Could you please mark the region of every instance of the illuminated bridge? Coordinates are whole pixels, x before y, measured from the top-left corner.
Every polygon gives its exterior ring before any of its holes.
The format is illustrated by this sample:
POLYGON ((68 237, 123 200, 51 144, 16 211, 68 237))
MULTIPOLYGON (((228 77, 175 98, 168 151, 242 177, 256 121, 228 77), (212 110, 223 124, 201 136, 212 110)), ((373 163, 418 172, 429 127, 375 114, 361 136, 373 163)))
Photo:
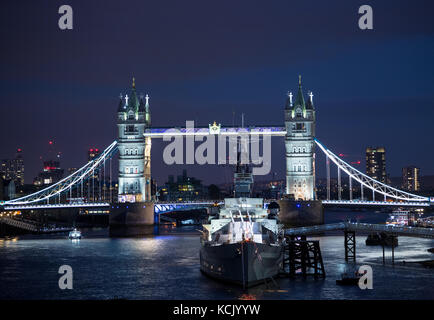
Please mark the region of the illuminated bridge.
MULTIPOLYGON (((316 143, 326 156, 327 172, 327 199, 322 201, 324 205, 345 206, 396 206, 427 207, 434 204, 433 199, 409 193, 387 185, 368 176, 357 170, 333 153, 315 138, 316 143), (360 183, 362 198, 365 189, 371 191, 374 200, 377 194, 382 201, 376 200, 372 201, 356 199, 352 199, 352 188, 350 187, 349 199, 342 199, 341 191, 338 191, 338 199, 334 200, 330 199, 330 165, 331 161, 338 167, 338 185, 341 185, 341 172, 347 173, 350 186, 354 183, 360 183)), ((99 157, 86 164, 75 172, 58 182, 35 193, 7 201, 2 204, 5 210, 35 209, 64 208, 109 207, 112 200, 100 193, 95 197, 91 197, 94 201, 87 200, 79 202, 61 203, 61 194, 67 194, 71 200, 74 197, 86 199, 83 189, 84 182, 99 172, 105 173, 106 161, 110 159, 117 150, 115 141, 104 150, 99 157), (99 201, 103 199, 107 201, 99 201)), ((168 203, 155 203, 155 213, 209 206, 214 205, 214 201, 200 201, 202 202, 168 203)), ((252 127, 247 129, 241 128, 248 134, 255 135, 259 132, 268 134, 272 136, 281 136, 285 135, 284 127, 264 127, 256 128, 252 127)), ((151 129, 144 135, 154 135, 159 137, 168 134, 166 129, 151 129)), ((210 132, 200 128, 195 128, 194 134, 205 135, 210 132)), ((230 135, 240 128, 228 128, 223 131, 230 135)), ((112 179, 112 175, 110 170, 110 184, 112 179)), ((186 130, 180 134, 187 134, 186 130)))

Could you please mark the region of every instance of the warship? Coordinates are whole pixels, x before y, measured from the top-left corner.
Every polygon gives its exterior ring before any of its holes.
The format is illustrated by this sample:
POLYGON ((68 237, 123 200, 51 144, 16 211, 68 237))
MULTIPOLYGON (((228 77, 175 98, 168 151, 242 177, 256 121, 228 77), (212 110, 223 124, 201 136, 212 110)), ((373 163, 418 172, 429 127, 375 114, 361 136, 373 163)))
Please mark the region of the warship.
POLYGON ((234 198, 226 198, 217 215, 210 218, 209 224, 204 224, 201 238, 200 261, 200 270, 206 275, 219 280, 240 285, 245 288, 271 280, 278 274, 281 269, 283 261, 283 226, 278 223, 278 215, 270 214, 264 207, 264 202, 262 198, 250 198, 253 177, 248 166, 237 164, 237 169, 234 175, 234 198))

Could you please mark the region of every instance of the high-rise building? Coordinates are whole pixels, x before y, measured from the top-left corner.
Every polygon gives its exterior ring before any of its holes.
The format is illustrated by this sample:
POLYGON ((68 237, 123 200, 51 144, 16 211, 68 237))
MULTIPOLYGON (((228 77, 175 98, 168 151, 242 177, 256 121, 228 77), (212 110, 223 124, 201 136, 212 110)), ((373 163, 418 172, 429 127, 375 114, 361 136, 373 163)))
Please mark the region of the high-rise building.
POLYGON ((286 159, 286 194, 293 195, 296 200, 315 200, 315 182, 314 159, 314 149, 315 145, 314 141, 315 131, 315 110, 313 104, 313 96, 312 92, 308 92, 309 98, 306 104, 304 100, 301 81, 301 76, 299 76, 298 92, 295 101, 292 100, 292 93, 288 93, 288 97, 285 107, 285 124, 287 133, 285 137, 286 159))
POLYGON ((16 152, 15 158, 11 159, 6 159, 2 160, 0 168, 0 175, 6 180, 13 180, 16 186, 24 185, 24 162, 22 154, 22 149, 18 148, 16 152))
POLYGON ((90 148, 88 151, 88 161, 91 161, 99 156, 100 152, 100 149, 96 148, 90 148))
POLYGON ((145 98, 146 102, 144 102, 142 96, 139 101, 136 92, 134 77, 130 96, 126 95, 124 100, 121 95, 117 113, 119 164, 119 171, 118 200, 121 202, 134 202, 147 201, 151 199, 151 176, 150 172, 151 150, 151 138, 143 135, 146 127, 150 127, 150 121, 149 98, 147 94, 145 98))
POLYGON ((410 191, 420 191, 420 184, 419 173, 420 169, 414 166, 407 166, 409 167, 404 167, 402 170, 402 185, 403 189, 410 191))
MULTIPOLYGON (((88 162, 92 161, 98 157, 100 153, 100 149, 96 148, 91 148, 87 150, 88 162)), ((96 181, 92 181, 92 184, 98 186, 99 182, 99 173, 98 171, 94 171, 90 178, 96 181)), ((90 185, 91 181, 92 180, 88 180, 87 183, 88 187, 90 185)))
POLYGON ((372 178, 384 183, 387 183, 386 165, 385 156, 385 147, 367 147, 366 150, 366 174, 372 178))
POLYGON ((55 183, 61 180, 63 176, 64 170, 60 168, 60 161, 49 160, 43 162, 43 169, 39 174, 34 180, 34 184, 37 185, 47 185, 55 183))

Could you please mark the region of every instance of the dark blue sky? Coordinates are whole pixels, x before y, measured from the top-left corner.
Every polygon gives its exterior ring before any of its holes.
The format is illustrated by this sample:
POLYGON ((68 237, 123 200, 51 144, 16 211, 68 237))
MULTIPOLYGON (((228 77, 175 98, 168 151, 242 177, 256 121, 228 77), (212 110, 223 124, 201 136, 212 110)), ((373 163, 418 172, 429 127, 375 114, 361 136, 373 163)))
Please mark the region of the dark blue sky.
MULTIPOLYGON (((233 110, 238 117, 244 111, 247 124, 283 124, 283 108, 286 91, 296 91, 298 74, 302 74, 304 90, 313 90, 317 116, 317 137, 333 151, 350 155, 349 160, 363 159, 366 146, 385 145, 387 152, 387 171, 393 176, 400 175, 401 166, 413 164, 419 166, 423 175, 434 174, 433 124, 434 110, 434 3, 430 1, 134 1, 107 0, 100 1, 7 1, 0 3, 1 65, 0 82, 1 158, 12 157, 17 146, 24 149, 26 164, 26 181, 30 183, 41 167, 39 156, 46 157, 49 139, 54 139, 58 150, 63 152, 62 167, 81 166, 86 160, 86 150, 93 146, 103 148, 116 138, 116 111, 119 93, 128 93, 134 75, 138 92, 149 93, 153 126, 182 126, 185 120, 195 120, 202 126, 214 121, 231 124, 233 110), (61 31, 58 27, 58 7, 63 4, 70 4, 74 11, 74 31, 61 31), (374 12, 374 30, 361 31, 358 27, 358 7, 370 3, 374 12)), ((153 141, 152 173, 161 185, 169 173, 179 174, 183 167, 162 165, 162 141, 153 141)), ((229 182, 231 177, 229 169, 195 165, 187 167, 190 173, 208 182, 229 182)), ((282 178, 284 171, 284 150, 282 138, 275 138, 273 144, 273 170, 282 178)), ((322 158, 319 158, 319 176, 323 175, 322 158)))

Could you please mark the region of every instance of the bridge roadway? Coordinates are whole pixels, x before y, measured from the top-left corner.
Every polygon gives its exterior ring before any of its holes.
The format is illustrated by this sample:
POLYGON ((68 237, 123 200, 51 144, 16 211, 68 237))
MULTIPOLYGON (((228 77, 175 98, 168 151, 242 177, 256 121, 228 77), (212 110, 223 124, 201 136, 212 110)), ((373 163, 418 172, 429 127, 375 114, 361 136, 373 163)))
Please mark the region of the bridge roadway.
MULTIPOLYGON (((410 202, 399 202, 381 201, 339 200, 322 200, 323 205, 330 206, 353 207, 357 206, 362 207, 372 207, 376 206, 385 207, 389 206, 394 207, 428 207, 434 205, 434 202, 418 202, 414 201, 410 202)), ((3 207, 5 211, 26 210, 49 209, 76 208, 84 208, 109 207, 112 205, 108 202, 86 203, 81 203, 48 204, 32 204, 28 205, 24 204, 10 205, 4 205, 3 207)), ((208 201, 193 201, 189 202, 155 202, 155 212, 156 214, 177 210, 187 210, 191 208, 200 208, 212 206, 216 204, 220 205, 224 202, 208 201)), ((276 200, 264 200, 264 206, 266 209, 270 202, 276 200)))
POLYGON ((382 232, 399 236, 417 237, 428 238, 434 238, 434 228, 425 228, 406 226, 400 226, 377 224, 343 222, 340 223, 328 224, 305 227, 289 228, 285 230, 285 235, 292 236, 313 235, 328 231, 340 230, 347 231, 379 232, 382 232))
POLYGON ((84 203, 75 203, 53 204, 44 204, 40 205, 36 204, 24 205, 5 205, 3 209, 7 211, 26 210, 49 209, 75 208, 99 207, 108 207, 112 204, 105 202, 98 203, 94 203, 90 202, 88 203, 82 202, 84 203))
POLYGON ((400 201, 372 201, 350 200, 322 200, 322 204, 331 206, 335 205, 342 206, 361 206, 359 207, 368 206, 396 206, 405 207, 403 206, 410 207, 428 207, 434 204, 433 202, 417 201, 402 202, 400 201))

